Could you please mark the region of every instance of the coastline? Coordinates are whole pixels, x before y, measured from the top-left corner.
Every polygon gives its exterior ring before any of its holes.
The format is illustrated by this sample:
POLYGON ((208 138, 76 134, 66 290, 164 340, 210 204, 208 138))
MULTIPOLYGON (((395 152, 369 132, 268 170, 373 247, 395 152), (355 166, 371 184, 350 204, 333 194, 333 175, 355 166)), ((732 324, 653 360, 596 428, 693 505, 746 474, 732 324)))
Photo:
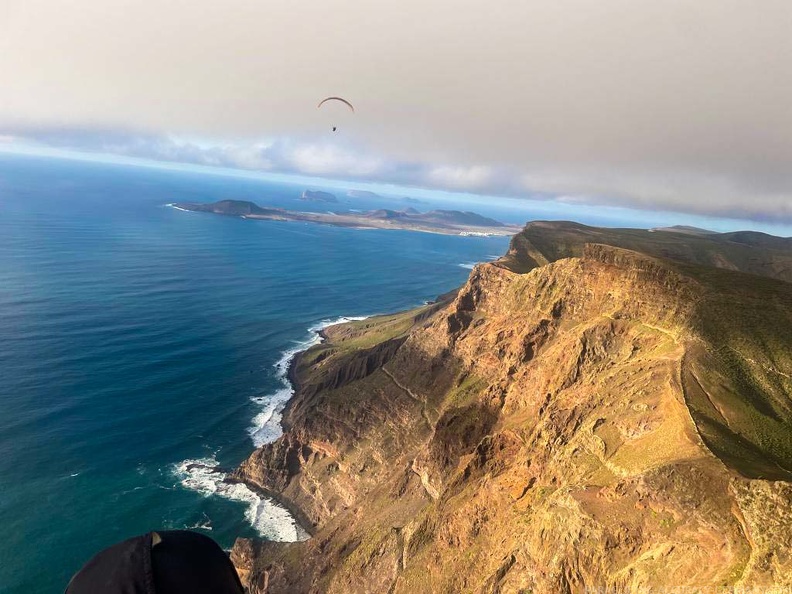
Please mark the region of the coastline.
MULTIPOLYGON (((279 436, 265 443, 258 444, 250 455, 251 458, 260 448, 272 443, 291 430, 292 426, 288 420, 291 407, 300 402, 298 396, 304 387, 299 374, 300 364, 307 351, 332 338, 327 332, 331 327, 382 316, 386 318, 399 313, 413 312, 416 308, 408 308, 394 314, 374 314, 366 316, 346 317, 323 321, 309 328, 312 338, 300 344, 302 348, 287 350, 276 366, 282 374, 282 378, 289 386, 289 398, 285 400, 279 410, 279 417, 277 423, 280 432, 279 436)), ((295 521, 308 538, 314 535, 317 529, 317 525, 300 506, 291 499, 279 492, 271 490, 249 477, 242 471, 247 459, 228 475, 228 482, 243 484, 252 491, 279 504, 290 513, 295 521)), ((432 315, 456 297, 461 286, 437 296, 434 300, 424 302, 418 309, 424 310, 414 316, 414 323, 418 323, 432 315)))
POLYGON ((292 390, 292 395, 286 402, 282 410, 280 424, 283 433, 289 432, 290 426, 286 418, 288 410, 294 402, 294 397, 302 388, 297 371, 300 361, 307 351, 311 348, 326 341, 328 337, 325 331, 332 326, 349 322, 349 321, 369 319, 381 314, 373 314, 369 316, 346 318, 342 321, 324 326, 315 332, 319 338, 318 342, 294 354, 289 362, 286 373, 286 378, 290 385, 292 390))
MULTIPOLYGON (((284 403, 280 411, 280 418, 277 424, 281 431, 281 435, 290 429, 286 416, 288 410, 301 387, 298 376, 296 371, 300 360, 309 349, 327 340, 325 329, 331 326, 357 320, 364 320, 377 314, 371 316, 341 317, 337 319, 320 322, 319 326, 314 325, 308 328, 309 332, 315 335, 311 340, 305 341, 306 347, 296 351, 285 350, 282 357, 275 365, 278 370, 285 355, 287 357, 285 374, 283 379, 288 383, 291 395, 284 403)), ((243 485, 263 499, 270 499, 288 511, 298 528, 298 537, 297 542, 311 538, 314 534, 316 529, 315 525, 299 506, 275 491, 266 488, 259 484, 236 476, 237 467, 226 475, 223 480, 225 483, 243 485)), ((255 446, 251 455, 256 450, 264 444, 255 446)))
MULTIPOLYGON (((197 459, 189 459, 172 465, 172 472, 182 487, 202 494, 247 503, 245 518, 262 539, 269 542, 300 542, 312 537, 316 530, 316 525, 298 505, 281 494, 245 478, 239 472, 241 465, 261 447, 274 442, 291 429, 288 419, 290 409, 297 401, 295 397, 303 387, 298 371, 302 359, 307 351, 329 339, 328 329, 334 326, 390 314, 373 313, 365 316, 340 316, 336 318, 325 318, 309 326, 307 338, 282 351, 279 359, 274 363, 275 375, 282 385, 262 395, 250 399, 261 406, 260 412, 254 415, 247 432, 253 443, 253 450, 234 468, 221 468, 214 456, 197 459)), ((458 293, 458 287, 418 306, 429 308, 416 319, 422 319, 444 305, 458 293)), ((415 308, 406 308, 405 312, 415 308)))
MULTIPOLYGON (((253 443, 252 451, 233 469, 221 469, 214 457, 187 461, 173 465, 175 475, 183 487, 201 493, 244 502, 249 504, 244 516, 262 539, 272 542, 299 542, 312 537, 317 528, 306 512, 290 499, 255 482, 245 478, 239 471, 242 465, 261 447, 275 442, 292 428, 288 420, 290 409, 298 402, 295 397, 304 386, 297 371, 306 352, 330 338, 329 328, 339 325, 389 314, 374 313, 363 316, 342 316, 322 319, 308 327, 306 339, 294 341, 293 346, 282 351, 279 359, 274 363, 275 377, 282 385, 250 399, 261 408, 253 417, 247 432, 253 443)), ((422 319, 455 296, 459 287, 421 304, 429 309, 419 315, 422 319)))
MULTIPOLYGON (((269 541, 278 542, 293 542, 302 540, 306 537, 307 531, 289 507, 283 504, 277 497, 264 496, 251 485, 233 479, 233 472, 220 466, 213 455, 205 458, 189 459, 172 465, 172 471, 182 488, 196 492, 206 497, 213 496, 246 504, 244 516, 251 527, 262 537, 269 541)), ((213 530, 210 519, 207 525, 201 527, 209 530, 213 530)))
MULTIPOLYGON (((309 328, 310 338, 300 343, 298 348, 285 350, 275 366, 286 388, 278 392, 283 393, 288 389, 289 397, 283 400, 281 405, 277 407, 277 421, 275 421, 276 414, 271 415, 267 422, 270 426, 277 425, 278 435, 270 434, 272 438, 263 443, 257 443, 250 456, 263 446, 275 441, 292 428, 288 420, 288 412, 297 401, 296 397, 303 387, 298 372, 301 360, 310 349, 328 340, 327 330, 332 327, 356 321, 361 321, 383 315, 378 313, 364 316, 343 316, 333 319, 325 319, 309 328)), ((260 496, 273 501, 288 511, 302 532, 309 538, 315 533, 316 525, 300 507, 288 498, 240 475, 240 465, 229 473, 224 480, 229 483, 241 484, 260 496)), ((438 296, 434 299, 423 304, 427 309, 418 316, 416 320, 423 319, 445 305, 456 296, 459 287, 438 296)), ((408 308, 401 311, 408 312, 415 308, 408 308)))
MULTIPOLYGON (((245 518, 260 537, 271 542, 298 542, 311 537, 316 528, 304 512, 288 500, 256 483, 236 477, 237 468, 229 469, 221 467, 213 456, 184 460, 171 466, 171 471, 182 487, 208 496, 214 495, 231 500, 246 503, 245 518)), ((282 383, 281 387, 264 395, 252 398, 253 402, 261 405, 261 410, 252 418, 253 426, 248 428, 248 436, 253 442, 253 449, 248 456, 265 444, 274 442, 290 428, 283 418, 301 385, 295 371, 304 352, 326 340, 325 328, 339 324, 366 319, 377 314, 367 316, 344 316, 324 319, 308 327, 308 338, 296 344, 293 348, 284 350, 274 365, 276 378, 282 383)))
MULTIPOLYGON (((371 314, 364 316, 341 316, 337 318, 326 318, 308 328, 309 338, 297 344, 297 347, 283 351, 279 360, 275 363, 276 375, 283 383, 283 387, 268 395, 254 398, 254 402, 260 402, 266 406, 273 405, 262 426, 250 428, 248 432, 254 446, 251 454, 264 445, 275 441, 290 428, 285 418, 288 410, 301 386, 296 370, 302 356, 311 348, 323 342, 327 337, 325 330, 329 327, 354 321, 361 321, 380 314, 371 314), (266 439, 259 443, 256 438, 266 434, 266 439)), ((313 536, 315 527, 306 514, 298 507, 281 495, 253 482, 237 478, 235 468, 221 479, 224 483, 241 485, 247 488, 264 502, 269 500, 287 511, 293 520, 297 530, 297 542, 313 536)), ((266 414, 266 409, 254 417, 253 422, 262 414, 266 414)))
MULTIPOLYGON (((316 527, 302 510, 287 499, 283 498, 280 494, 255 483, 238 478, 231 472, 223 480, 228 484, 233 484, 242 485, 257 495, 262 498, 271 500, 283 508, 290 514, 298 529, 298 538, 294 541, 280 541, 283 542, 299 542, 305 540, 314 536, 316 527)), ((278 541, 269 541, 272 542, 280 542, 278 541)))

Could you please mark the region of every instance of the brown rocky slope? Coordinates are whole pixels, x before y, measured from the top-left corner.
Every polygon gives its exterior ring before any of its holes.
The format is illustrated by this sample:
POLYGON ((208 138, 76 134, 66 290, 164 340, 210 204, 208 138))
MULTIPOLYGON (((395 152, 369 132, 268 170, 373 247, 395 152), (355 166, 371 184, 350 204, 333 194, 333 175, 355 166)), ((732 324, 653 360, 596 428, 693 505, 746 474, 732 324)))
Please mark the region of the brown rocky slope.
MULTIPOLYGON (((285 415, 285 435, 255 452, 236 472, 237 478, 274 493, 312 523, 312 539, 286 544, 238 540, 231 555, 252 592, 637 592, 684 586, 690 591, 730 591, 744 587, 792 589, 792 286, 782 280, 701 266, 697 258, 664 259, 601 243, 583 243, 573 256, 538 257, 531 224, 513 240, 511 254, 495 263, 478 265, 454 299, 418 310, 330 328, 325 343, 302 354, 293 370, 299 388, 285 415)), ((556 223, 558 232, 575 234, 568 226, 556 223)))

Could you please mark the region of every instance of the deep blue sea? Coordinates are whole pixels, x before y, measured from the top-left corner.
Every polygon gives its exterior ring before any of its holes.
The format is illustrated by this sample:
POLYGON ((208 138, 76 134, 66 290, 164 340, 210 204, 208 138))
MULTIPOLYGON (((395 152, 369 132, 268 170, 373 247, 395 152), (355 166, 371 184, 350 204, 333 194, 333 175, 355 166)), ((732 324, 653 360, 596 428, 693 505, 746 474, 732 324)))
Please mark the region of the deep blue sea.
POLYGON ((508 238, 454 237, 402 231, 354 230, 296 223, 252 221, 175 210, 166 203, 236 198, 295 209, 332 207, 365 209, 377 206, 410 206, 397 199, 343 199, 340 205, 316 205, 296 201, 307 185, 138 167, 0 154, 0 549, 0 591, 4 593, 62 592, 71 574, 95 552, 119 540, 154 529, 195 527, 229 548, 236 536, 299 537, 299 532, 286 512, 241 487, 231 489, 199 468, 187 469, 192 460, 231 468, 243 460, 258 442, 277 432, 277 405, 289 394, 278 363, 316 337, 309 329, 340 317, 367 315, 413 307, 465 282, 471 263, 501 255, 507 248, 508 238))

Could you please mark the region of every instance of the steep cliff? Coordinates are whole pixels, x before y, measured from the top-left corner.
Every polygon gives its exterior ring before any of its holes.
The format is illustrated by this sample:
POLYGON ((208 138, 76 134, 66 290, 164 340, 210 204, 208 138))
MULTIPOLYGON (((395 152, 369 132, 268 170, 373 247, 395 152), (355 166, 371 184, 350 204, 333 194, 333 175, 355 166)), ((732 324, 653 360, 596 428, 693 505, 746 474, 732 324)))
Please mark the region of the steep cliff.
MULTIPOLYGON (((792 289, 788 282, 703 265, 697 248, 677 247, 671 260, 596 242, 577 243, 578 229, 559 226, 560 243, 554 246, 542 225, 538 238, 528 226, 501 261, 477 266, 454 299, 415 311, 330 328, 325 343, 303 354, 292 371, 299 388, 285 415, 285 436, 255 452, 236 472, 236 478, 274 492, 305 515, 315 535, 306 542, 286 544, 238 540, 231 555, 253 592, 547 592, 638 591, 671 587, 792 587, 792 289)), ((752 260, 752 270, 776 272, 782 253, 770 267, 752 260)))

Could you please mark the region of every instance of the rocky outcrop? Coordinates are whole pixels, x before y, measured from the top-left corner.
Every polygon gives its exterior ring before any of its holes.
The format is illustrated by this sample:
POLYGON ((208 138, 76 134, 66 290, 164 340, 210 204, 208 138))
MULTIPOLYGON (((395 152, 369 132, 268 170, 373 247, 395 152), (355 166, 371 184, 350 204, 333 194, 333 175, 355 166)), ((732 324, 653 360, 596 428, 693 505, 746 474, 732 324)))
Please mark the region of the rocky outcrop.
POLYGON ((286 432, 279 440, 256 451, 237 471, 236 478, 273 491, 308 517, 315 535, 305 543, 277 544, 238 540, 232 555, 253 592, 634 592, 678 588, 788 587, 792 541, 792 409, 792 293, 785 282, 674 261, 600 242, 550 247, 525 235, 500 262, 476 266, 467 282, 449 302, 419 311, 329 329, 327 343, 306 352, 293 370, 300 388, 285 415, 286 432))

